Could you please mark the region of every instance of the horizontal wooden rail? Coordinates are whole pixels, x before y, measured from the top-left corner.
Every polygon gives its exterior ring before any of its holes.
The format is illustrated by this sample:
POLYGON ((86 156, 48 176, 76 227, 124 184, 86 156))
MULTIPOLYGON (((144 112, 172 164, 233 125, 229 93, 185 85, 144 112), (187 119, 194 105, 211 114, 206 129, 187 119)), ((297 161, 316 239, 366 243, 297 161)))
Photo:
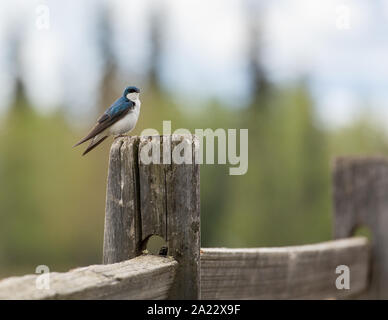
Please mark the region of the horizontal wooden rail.
POLYGON ((107 265, 94 265, 86 267, 74 269, 66 273, 50 273, 50 289, 41 289, 37 288, 36 281, 39 275, 28 275, 20 277, 12 277, 0 281, 0 299, 37 299, 41 300, 46 299, 166 299, 174 279, 177 265, 177 262, 171 258, 148 255, 144 255, 123 262, 107 265))
MULTIPOLYGON (((308 245, 273 248, 232 249, 220 248, 201 249, 201 299, 293 299, 308 298, 312 299, 345 298, 357 295, 367 288, 369 268, 369 247, 367 239, 359 237, 308 245), (338 290, 335 285, 335 280, 340 275, 335 272, 338 265, 347 265, 350 271, 350 289, 338 290)), ((96 265, 75 269, 66 273, 50 273, 50 290, 38 289, 36 285, 37 274, 18 277, 13 277, 0 281, 0 299, 166 299, 172 286, 178 263, 172 258, 144 255, 124 262, 107 265, 96 265)))
POLYGON ((201 249, 201 299, 317 299, 344 298, 356 295, 365 290, 368 284, 369 262, 370 251, 367 239, 359 237, 308 245, 272 248, 231 249, 219 248, 201 249), (336 278, 341 274, 336 274, 336 268, 340 265, 345 265, 349 267, 350 273, 350 290, 344 289, 340 290, 336 288, 336 278))

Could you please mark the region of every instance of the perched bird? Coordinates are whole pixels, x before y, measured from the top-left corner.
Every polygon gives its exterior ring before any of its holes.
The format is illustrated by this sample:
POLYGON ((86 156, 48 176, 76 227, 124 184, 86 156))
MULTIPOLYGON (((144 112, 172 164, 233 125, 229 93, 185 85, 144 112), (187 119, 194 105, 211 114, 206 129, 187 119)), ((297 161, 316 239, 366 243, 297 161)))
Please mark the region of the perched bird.
POLYGON ((121 135, 130 131, 135 127, 139 116, 141 103, 139 99, 140 90, 132 85, 124 89, 123 95, 119 98, 105 111, 103 115, 98 118, 97 122, 90 132, 86 136, 73 146, 73 148, 89 140, 91 140, 90 144, 84 152, 83 155, 85 155, 97 146, 109 136, 112 135, 121 135))

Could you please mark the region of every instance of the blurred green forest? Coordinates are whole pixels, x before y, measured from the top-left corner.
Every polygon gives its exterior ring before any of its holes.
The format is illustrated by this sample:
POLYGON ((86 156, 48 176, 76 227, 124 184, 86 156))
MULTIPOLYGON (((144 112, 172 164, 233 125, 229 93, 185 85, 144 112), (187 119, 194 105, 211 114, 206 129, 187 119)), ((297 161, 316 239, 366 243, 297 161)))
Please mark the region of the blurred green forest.
MULTIPOLYGON (((201 165, 201 209, 202 247, 227 246, 231 247, 276 246, 309 243, 331 239, 330 161, 336 155, 345 154, 388 153, 388 145, 383 130, 379 130, 374 123, 362 116, 349 127, 334 131, 323 130, 320 126, 314 110, 314 105, 305 87, 301 84, 291 88, 277 88, 261 102, 256 101, 242 109, 233 110, 216 102, 210 102, 194 114, 166 99, 162 93, 153 94, 145 92, 141 117, 134 134, 139 134, 145 127, 152 127, 161 131, 162 120, 173 119, 173 130, 179 127, 193 128, 249 128, 249 172, 242 176, 229 176, 228 165, 201 165)), ((60 112, 46 116, 39 115, 20 95, 2 122, 0 134, 0 211, 1 215, 0 234, 0 275, 5 276, 34 272, 36 265, 47 264, 52 270, 61 271, 78 266, 99 263, 102 258, 102 250, 106 177, 110 141, 104 144, 86 157, 81 157, 80 150, 71 148, 72 144, 86 131, 74 129, 60 112)))
MULTIPOLYGON (((157 40, 151 48, 152 61, 147 84, 142 92, 142 111, 136 128, 131 134, 136 135, 146 128, 154 128, 162 132, 162 120, 172 120, 172 129, 187 128, 193 131, 197 128, 249 128, 249 170, 244 176, 229 176, 229 165, 201 165, 201 223, 203 247, 227 246, 232 247, 277 246, 310 243, 331 239, 331 182, 330 163, 334 156, 348 154, 388 154, 388 141, 385 131, 366 115, 361 115, 349 126, 337 130, 321 126, 307 83, 303 80, 287 86, 276 86, 269 81, 254 50, 259 46, 252 35, 250 55, 246 57, 250 62, 252 93, 250 101, 239 108, 233 108, 215 100, 209 100, 193 110, 190 99, 172 99, 160 80, 158 67, 160 44, 157 40)), ((91 123, 79 128, 72 125, 62 107, 55 113, 41 115, 27 99, 19 78, 14 101, 0 121, 0 277, 36 272, 35 267, 42 264, 49 266, 51 271, 63 271, 79 266, 101 263, 107 169, 110 139, 86 157, 81 157, 82 150, 70 148, 87 130, 91 123)), ((106 69, 101 85, 101 97, 98 112, 104 110, 121 92, 129 75, 120 76, 106 43, 102 43, 102 51, 106 53, 106 69)), ((161 29, 155 26, 152 39, 158 39, 157 30, 161 29)))

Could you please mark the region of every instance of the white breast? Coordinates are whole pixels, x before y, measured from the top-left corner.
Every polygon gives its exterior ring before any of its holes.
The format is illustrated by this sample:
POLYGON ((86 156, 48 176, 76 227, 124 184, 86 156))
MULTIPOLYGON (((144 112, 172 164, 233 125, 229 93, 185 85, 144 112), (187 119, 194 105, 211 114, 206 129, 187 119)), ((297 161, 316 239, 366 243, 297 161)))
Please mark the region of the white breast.
POLYGON ((114 135, 120 134, 124 134, 133 130, 136 125, 139 116, 141 103, 140 104, 140 100, 137 99, 135 102, 135 106, 134 109, 129 111, 125 116, 110 127, 109 132, 114 135))

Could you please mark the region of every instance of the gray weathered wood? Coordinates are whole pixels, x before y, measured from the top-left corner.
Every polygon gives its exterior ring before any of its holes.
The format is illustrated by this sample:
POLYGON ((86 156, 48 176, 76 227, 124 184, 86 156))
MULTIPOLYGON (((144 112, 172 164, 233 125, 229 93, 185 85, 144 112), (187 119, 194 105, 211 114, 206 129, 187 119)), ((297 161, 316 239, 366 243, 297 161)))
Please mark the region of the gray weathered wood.
POLYGON ((228 249, 222 248, 201 249, 201 299, 319 299, 344 298, 358 294, 367 288, 368 283, 369 259, 369 247, 366 238, 352 238, 339 240, 309 245, 273 248, 228 249), (338 290, 335 284, 336 278, 340 275, 335 272, 338 265, 347 265, 350 269, 350 290, 338 290))
POLYGON ((170 136, 148 136, 137 138, 123 138, 115 142, 112 146, 109 166, 104 248, 104 263, 118 262, 138 254, 145 246, 148 238, 153 235, 158 235, 165 239, 168 249, 168 254, 173 256, 179 263, 176 280, 170 294, 170 298, 189 299, 198 299, 200 294, 200 260, 199 256, 200 244, 200 215, 199 178, 199 164, 194 163, 194 157, 198 152, 199 148, 198 139, 191 135, 174 135, 170 136), (191 152, 184 153, 187 157, 184 163, 178 164, 173 160, 174 147, 183 147, 191 152), (142 151, 160 162, 143 163, 142 158, 142 151), (162 163, 166 159, 173 159, 168 163, 162 163))
POLYGON ((172 164, 171 169, 168 173, 167 178, 167 242, 170 252, 179 263, 177 274, 177 281, 175 281, 172 288, 171 297, 175 298, 192 299, 200 299, 200 193, 199 186, 200 184, 199 165, 194 163, 194 155, 197 151, 199 147, 199 142, 195 136, 181 136, 173 135, 171 143, 173 148, 179 144, 186 144, 192 151, 191 160, 193 164, 172 164))
POLYGON ((108 264, 127 260, 140 254, 140 239, 141 235, 139 207, 139 196, 137 157, 139 139, 136 137, 127 137, 125 138, 116 139, 111 148, 107 184, 106 209, 104 235, 103 263, 108 264))
POLYGON ((170 298, 181 299, 198 299, 200 295, 200 260, 199 256, 200 246, 200 208, 199 185, 199 165, 194 163, 194 155, 199 148, 197 138, 192 136, 178 135, 171 136, 142 137, 139 146, 139 159, 142 148, 147 148, 154 144, 160 145, 160 157, 168 151, 171 155, 177 144, 191 149, 190 163, 176 164, 172 156, 171 164, 144 164, 139 160, 140 191, 142 231, 142 241, 146 240, 151 234, 157 234, 167 240, 168 254, 173 256, 179 263, 176 279, 170 294, 170 298))
MULTIPOLYGON (((166 176, 172 164, 163 164, 162 149, 160 149, 160 156, 156 156, 160 164, 145 164, 139 159, 140 198, 141 208, 141 215, 142 223, 141 227, 142 233, 142 241, 146 240, 150 235, 158 235, 166 239, 167 218, 167 183, 166 176)), ((139 157, 140 159, 142 149, 155 147, 158 148, 163 148, 163 144, 159 136, 149 137, 140 137, 139 152, 139 157)), ((166 139, 170 142, 171 136, 166 139)))
POLYGON ((28 275, 20 277, 12 277, 0 281, 0 299, 166 299, 174 278, 177 265, 177 263, 174 259, 149 255, 145 255, 126 261, 108 265, 96 265, 75 269, 65 273, 50 273, 50 289, 38 289, 36 285, 36 280, 39 275, 28 275))
MULTIPOLYGON (((351 238, 316 244, 290 247, 237 249, 213 248, 201 250, 201 295, 203 299, 317 299, 356 297, 368 287, 369 260, 369 246, 366 238, 351 238), (347 265, 350 270, 350 290, 338 290, 335 285, 335 281, 338 276, 335 272, 338 265, 347 265)), ((178 265, 174 259, 149 255, 143 255, 127 261, 109 265, 98 265, 75 269, 65 273, 50 273, 50 290, 39 290, 36 286, 37 275, 30 275, 5 279, 0 282, 0 299, 165 299, 169 296, 178 265)))
POLYGON ((334 217, 334 234, 335 238, 342 238, 351 236, 358 227, 366 226, 370 229, 372 236, 372 260, 371 283, 370 289, 367 294, 362 298, 388 299, 388 251, 387 247, 388 243, 388 159, 384 157, 345 157, 336 159, 334 164, 333 177, 334 217))

